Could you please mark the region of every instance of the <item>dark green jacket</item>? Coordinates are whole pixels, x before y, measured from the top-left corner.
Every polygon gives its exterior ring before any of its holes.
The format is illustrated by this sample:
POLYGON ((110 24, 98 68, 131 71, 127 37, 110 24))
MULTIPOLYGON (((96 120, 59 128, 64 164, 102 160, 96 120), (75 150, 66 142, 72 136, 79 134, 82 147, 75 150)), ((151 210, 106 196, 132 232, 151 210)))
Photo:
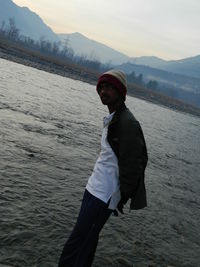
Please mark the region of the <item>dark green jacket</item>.
POLYGON ((144 174, 148 159, 146 146, 145 141, 141 127, 139 123, 133 115, 125 105, 124 102, 119 109, 115 113, 108 127, 108 132, 107 139, 111 147, 115 153, 118 159, 119 172, 119 176, 121 196, 122 202, 125 204, 130 198, 131 200, 130 209, 141 209, 147 206, 146 193, 144 181, 144 174))

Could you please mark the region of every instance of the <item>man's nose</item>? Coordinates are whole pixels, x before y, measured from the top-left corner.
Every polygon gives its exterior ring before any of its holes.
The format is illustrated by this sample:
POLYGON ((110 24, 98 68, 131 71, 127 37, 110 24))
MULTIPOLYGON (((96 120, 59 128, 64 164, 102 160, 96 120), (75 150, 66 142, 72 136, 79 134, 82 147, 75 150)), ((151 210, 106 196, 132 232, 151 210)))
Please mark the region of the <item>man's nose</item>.
POLYGON ((99 95, 104 94, 106 90, 106 87, 102 86, 104 87, 101 87, 99 91, 99 95))
POLYGON ((101 93, 104 93, 106 90, 106 88, 104 87, 101 88, 101 93))

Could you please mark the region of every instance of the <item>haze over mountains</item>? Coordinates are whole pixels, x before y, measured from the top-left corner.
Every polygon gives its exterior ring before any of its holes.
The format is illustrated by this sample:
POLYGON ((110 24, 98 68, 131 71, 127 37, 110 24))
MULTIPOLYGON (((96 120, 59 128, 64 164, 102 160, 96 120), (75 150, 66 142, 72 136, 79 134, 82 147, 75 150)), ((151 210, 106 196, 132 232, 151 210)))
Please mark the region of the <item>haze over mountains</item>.
POLYGON ((76 33, 66 34, 60 34, 58 35, 64 43, 65 39, 67 41, 69 46, 74 50, 75 54, 76 54, 80 56, 85 56, 92 59, 97 60, 104 64, 108 63, 108 62, 114 65, 123 64, 121 63, 128 62, 131 58, 120 52, 116 51, 116 50, 105 45, 94 40, 92 40, 81 34, 77 32, 76 33))
POLYGON ((9 18, 14 18, 16 25, 16 27, 20 29, 20 34, 27 36, 35 40, 38 40, 42 37, 53 42, 65 42, 73 50, 76 55, 83 56, 92 60, 97 60, 103 63, 109 64, 124 70, 127 73, 135 72, 138 76, 141 72, 145 81, 151 80, 155 80, 164 85, 171 86, 195 93, 200 92, 200 55, 193 57, 180 60, 175 60, 167 61, 154 56, 130 57, 116 50, 94 40, 92 40, 79 33, 59 34, 54 33, 50 27, 48 27, 38 15, 25 7, 20 7, 10 0, 0 0, 0 28, 9 26, 9 18))
POLYGON ((58 36, 63 40, 67 40, 70 47, 74 50, 75 54, 88 56, 89 58, 96 59, 103 63, 110 63, 114 65, 119 65, 127 62, 132 64, 148 66, 150 67, 168 71, 193 77, 200 78, 200 55, 198 56, 188 58, 179 60, 173 60, 167 61, 160 58, 154 56, 130 57, 109 47, 105 45, 90 39, 79 33, 72 33, 70 34, 59 34, 58 36))
POLYGON ((15 21, 17 28, 20 29, 20 34, 25 35, 23 36, 28 36, 35 40, 39 40, 42 37, 52 41, 59 41, 59 37, 52 31, 50 27, 48 27, 38 15, 26 7, 20 7, 10 0, 0 0, 0 29, 3 25, 3 20, 5 23, 5 27, 7 26, 9 22, 9 18, 13 18, 15 21))

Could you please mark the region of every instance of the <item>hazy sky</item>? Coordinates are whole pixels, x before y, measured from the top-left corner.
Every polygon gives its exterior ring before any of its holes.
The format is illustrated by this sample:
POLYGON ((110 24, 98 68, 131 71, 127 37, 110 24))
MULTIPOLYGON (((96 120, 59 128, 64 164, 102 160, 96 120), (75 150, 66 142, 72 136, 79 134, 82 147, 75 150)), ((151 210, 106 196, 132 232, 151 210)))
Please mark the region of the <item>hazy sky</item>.
POLYGON ((193 56, 200 54, 200 0, 81 0, 12 0, 20 6, 26 6, 36 13, 57 33, 66 33, 79 32, 90 38, 103 43, 121 52, 133 57, 137 56, 152 55, 167 59, 178 59, 193 56))

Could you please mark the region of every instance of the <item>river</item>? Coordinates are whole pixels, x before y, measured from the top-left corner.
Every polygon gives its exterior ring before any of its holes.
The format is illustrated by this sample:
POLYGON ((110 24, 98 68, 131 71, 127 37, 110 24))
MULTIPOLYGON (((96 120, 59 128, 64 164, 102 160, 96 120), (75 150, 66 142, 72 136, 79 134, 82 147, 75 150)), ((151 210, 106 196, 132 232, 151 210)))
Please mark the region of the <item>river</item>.
MULTIPOLYGON (((55 267, 64 244, 75 222, 86 183, 91 173, 99 152, 103 117, 108 113, 107 108, 101 104, 94 86, 1 59, 0 60, 0 215, 0 267, 6 266, 23 267, 55 267)), ((148 207, 142 210, 129 212, 128 205, 125 211, 125 215, 117 217, 112 216, 105 226, 101 234, 93 267, 128 267, 167 266, 196 267, 200 266, 200 164, 200 118, 178 112, 128 96, 126 104, 140 122, 144 132, 148 148, 149 160, 146 172, 146 182, 148 201, 148 207)))

